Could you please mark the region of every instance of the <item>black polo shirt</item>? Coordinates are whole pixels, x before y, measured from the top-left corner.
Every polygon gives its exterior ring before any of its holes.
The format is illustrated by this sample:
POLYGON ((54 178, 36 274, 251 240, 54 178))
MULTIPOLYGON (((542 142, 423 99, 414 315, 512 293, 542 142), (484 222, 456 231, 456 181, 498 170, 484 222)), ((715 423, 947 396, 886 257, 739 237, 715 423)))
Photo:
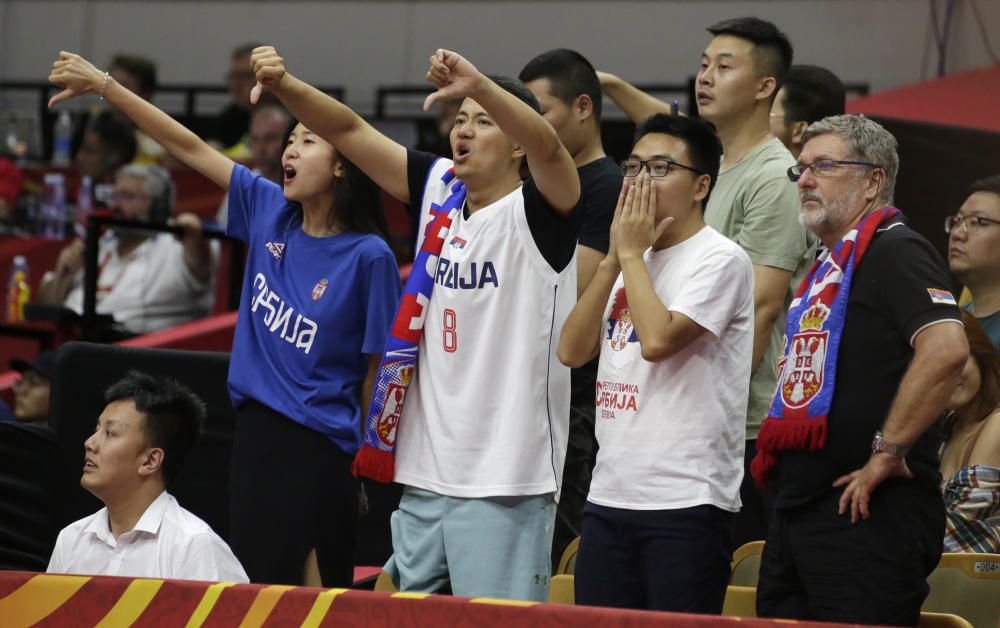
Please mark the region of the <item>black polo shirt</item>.
MULTIPOLYGON (((781 508, 802 504, 833 490, 832 483, 839 477, 863 467, 870 457, 874 433, 883 426, 902 379, 913 356, 912 340, 922 329, 945 320, 962 321, 958 307, 932 291, 949 291, 950 282, 945 264, 927 240, 905 225, 901 217, 896 217, 880 228, 854 273, 837 363, 835 389, 828 418, 826 444, 818 451, 795 450, 778 453, 779 463, 772 476, 776 507, 781 508)), ((940 483, 939 462, 940 429, 936 424, 920 438, 907 456, 907 463, 918 482, 936 491, 940 483)))

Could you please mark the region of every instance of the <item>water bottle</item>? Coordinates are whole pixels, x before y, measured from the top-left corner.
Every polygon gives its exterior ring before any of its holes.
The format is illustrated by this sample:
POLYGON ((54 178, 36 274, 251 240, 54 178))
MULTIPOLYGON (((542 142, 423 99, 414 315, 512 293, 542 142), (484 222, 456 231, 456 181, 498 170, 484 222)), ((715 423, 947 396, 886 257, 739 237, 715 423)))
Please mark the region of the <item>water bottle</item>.
POLYGON ((13 114, 9 114, 6 122, 5 151, 0 151, 17 158, 20 160, 23 159, 23 151, 21 151, 21 142, 18 137, 17 130, 17 120, 13 114))
POLYGON ((64 109, 60 113, 57 119, 53 132, 53 150, 52 165, 58 167, 67 167, 71 165, 71 148, 73 129, 72 119, 69 111, 64 109))
POLYGON ((7 320, 12 322, 24 321, 24 305, 30 301, 30 289, 28 265, 25 256, 19 255, 14 257, 8 284, 7 303, 7 320))
POLYGON ((43 237, 51 239, 63 239, 65 235, 66 209, 65 178, 62 173, 47 173, 44 178, 44 186, 42 202, 39 212, 38 225, 38 233, 43 237))
POLYGON ((93 212, 92 179, 88 176, 82 176, 77 200, 75 220, 75 230, 77 235, 82 238, 85 237, 89 218, 93 212))

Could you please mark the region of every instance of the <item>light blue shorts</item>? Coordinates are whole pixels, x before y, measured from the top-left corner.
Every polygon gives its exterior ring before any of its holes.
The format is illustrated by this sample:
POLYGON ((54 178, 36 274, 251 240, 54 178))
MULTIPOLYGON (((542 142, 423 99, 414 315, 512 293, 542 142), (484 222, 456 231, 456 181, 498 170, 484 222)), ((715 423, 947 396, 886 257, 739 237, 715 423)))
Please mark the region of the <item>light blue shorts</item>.
POLYGON ((398 510, 391 515, 391 528, 394 553, 384 568, 401 592, 435 592, 450 580, 453 595, 543 601, 547 599, 551 563, 550 554, 556 506, 553 494, 526 496, 478 498, 455 498, 412 487, 405 487, 398 510))

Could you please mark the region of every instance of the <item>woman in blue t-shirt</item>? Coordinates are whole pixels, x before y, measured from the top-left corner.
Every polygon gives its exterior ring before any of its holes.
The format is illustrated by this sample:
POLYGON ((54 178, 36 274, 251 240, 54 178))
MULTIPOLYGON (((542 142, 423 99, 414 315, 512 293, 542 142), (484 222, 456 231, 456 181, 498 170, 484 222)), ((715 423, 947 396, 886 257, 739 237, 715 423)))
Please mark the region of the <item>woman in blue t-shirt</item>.
POLYGON ((253 582, 301 584, 307 556, 314 548, 323 585, 345 587, 352 583, 358 495, 350 464, 360 444, 361 408, 366 408, 400 293, 399 269, 385 239, 387 230, 378 188, 353 164, 339 156, 331 145, 298 123, 289 130, 283 157, 284 189, 219 153, 156 107, 132 93, 79 56, 63 52, 54 64, 50 81, 65 90, 51 99, 49 106, 83 93, 95 93, 120 110, 167 151, 229 192, 227 233, 248 243, 248 253, 229 374, 229 391, 237 411, 230 481, 230 544, 253 582))

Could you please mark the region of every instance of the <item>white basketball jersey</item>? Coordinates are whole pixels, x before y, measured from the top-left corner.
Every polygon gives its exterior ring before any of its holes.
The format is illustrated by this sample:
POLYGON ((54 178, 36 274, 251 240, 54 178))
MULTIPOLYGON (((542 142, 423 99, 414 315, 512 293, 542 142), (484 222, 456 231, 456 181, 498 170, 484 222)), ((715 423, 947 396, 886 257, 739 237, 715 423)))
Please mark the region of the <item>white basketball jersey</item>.
MULTIPOLYGON (((561 273, 553 270, 535 244, 526 219, 521 187, 467 218, 460 212, 449 230, 439 259, 432 259, 435 282, 424 324, 415 378, 408 391, 398 430, 395 481, 450 496, 467 497, 530 495, 558 492, 567 442, 571 372, 556 359, 560 328, 576 302, 576 258, 561 273)), ((440 205, 450 193, 441 178, 454 165, 447 159, 436 160, 429 173, 422 203, 418 247, 431 218, 431 205, 440 205)))

